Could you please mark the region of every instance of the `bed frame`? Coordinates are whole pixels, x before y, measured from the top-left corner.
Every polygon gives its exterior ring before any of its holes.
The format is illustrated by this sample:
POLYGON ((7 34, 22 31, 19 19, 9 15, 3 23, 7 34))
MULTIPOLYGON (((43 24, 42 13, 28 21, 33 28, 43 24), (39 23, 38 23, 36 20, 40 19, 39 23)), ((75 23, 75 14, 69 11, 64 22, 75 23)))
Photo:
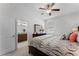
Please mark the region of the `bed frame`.
POLYGON ((42 52, 36 48, 32 46, 29 46, 29 53, 35 56, 48 56, 48 55, 42 52))

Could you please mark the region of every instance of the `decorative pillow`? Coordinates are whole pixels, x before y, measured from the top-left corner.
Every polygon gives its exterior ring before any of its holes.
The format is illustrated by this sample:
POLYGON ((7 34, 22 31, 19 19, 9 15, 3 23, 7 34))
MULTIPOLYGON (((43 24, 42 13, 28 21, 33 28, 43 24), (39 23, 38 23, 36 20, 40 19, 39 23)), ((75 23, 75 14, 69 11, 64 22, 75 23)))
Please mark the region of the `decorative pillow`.
POLYGON ((70 32, 72 33, 68 34, 68 39, 67 37, 68 41, 70 36, 73 32, 70 32))
POLYGON ((77 41, 79 44, 79 33, 78 31, 77 37, 77 41))
POLYGON ((72 32, 74 33, 70 34, 69 39, 71 42, 76 42, 77 37, 77 33, 76 32, 72 32))

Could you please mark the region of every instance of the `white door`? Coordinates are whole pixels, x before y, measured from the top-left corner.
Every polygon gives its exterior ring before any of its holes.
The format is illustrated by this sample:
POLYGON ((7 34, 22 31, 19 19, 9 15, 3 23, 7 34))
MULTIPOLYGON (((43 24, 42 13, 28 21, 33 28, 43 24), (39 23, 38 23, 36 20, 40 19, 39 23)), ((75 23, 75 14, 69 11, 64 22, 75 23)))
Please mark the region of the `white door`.
POLYGON ((16 40, 15 37, 16 39, 15 32, 15 19, 11 17, 0 17, 0 55, 13 51, 16 49, 16 40))

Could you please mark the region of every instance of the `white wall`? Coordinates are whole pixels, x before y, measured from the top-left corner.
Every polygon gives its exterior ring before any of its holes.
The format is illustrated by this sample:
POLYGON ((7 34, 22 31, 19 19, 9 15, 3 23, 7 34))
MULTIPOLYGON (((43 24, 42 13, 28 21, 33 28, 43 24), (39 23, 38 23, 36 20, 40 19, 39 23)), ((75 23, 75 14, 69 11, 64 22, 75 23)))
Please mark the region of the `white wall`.
MULTIPOLYGON (((10 19, 10 20, 15 20, 15 19, 18 20, 18 18, 21 19, 23 18, 23 20, 25 20, 28 21, 28 29, 27 29, 28 40, 31 40, 32 39, 33 30, 34 30, 34 24, 41 24, 44 27, 44 23, 43 20, 40 19, 39 17, 36 17, 36 16, 38 14, 33 7, 31 7, 31 5, 28 5, 28 4, 0 4, 0 17, 3 17, 4 18, 4 21, 7 21, 6 17, 8 17, 8 19, 10 19)), ((5 34, 3 35, 3 34, 0 34, 0 52, 2 52, 3 53, 3 50, 5 50, 6 48, 9 48, 10 46, 8 47, 8 46, 5 46, 5 44, 9 43, 9 41, 6 42, 5 38, 4 39, 1 38, 1 36, 7 36, 5 34), (3 44, 1 44, 1 42, 3 42, 3 44)), ((15 44, 15 42, 11 41, 12 43, 10 43, 14 45, 15 44)), ((2 27, 3 28, 3 25, 1 25, 1 23, 0 23, 0 27, 2 27)), ((2 21, 3 19, 0 18, 0 21, 2 21)), ((7 50, 4 52, 5 53, 7 52, 7 50)), ((6 28, 6 31, 7 29, 9 30, 8 28, 6 28)), ((11 47, 14 47, 14 46, 11 46, 11 47)), ((6 25, 6 27, 8 26, 6 25)), ((14 49, 16 49, 16 47, 14 49)), ((4 29, 5 30, 5 29, 4 29)), ((1 31, 0 32, 1 32, 1 31)))
POLYGON ((65 16, 64 15, 62 19, 64 20, 64 24, 66 24, 65 27, 67 29, 63 29, 68 33, 71 32, 73 28, 75 28, 79 26, 79 11, 72 13, 68 15, 65 16))
POLYGON ((79 12, 77 11, 78 12, 74 12, 69 14, 63 15, 53 18, 45 20, 45 22, 48 22, 48 24, 46 24, 46 28, 47 28, 49 29, 45 31, 49 32, 53 32, 51 31, 47 31, 51 29, 52 29, 54 33, 55 32, 63 33, 67 34, 71 32, 73 30, 71 29, 79 26, 79 12), (53 28, 48 27, 51 26, 53 28))

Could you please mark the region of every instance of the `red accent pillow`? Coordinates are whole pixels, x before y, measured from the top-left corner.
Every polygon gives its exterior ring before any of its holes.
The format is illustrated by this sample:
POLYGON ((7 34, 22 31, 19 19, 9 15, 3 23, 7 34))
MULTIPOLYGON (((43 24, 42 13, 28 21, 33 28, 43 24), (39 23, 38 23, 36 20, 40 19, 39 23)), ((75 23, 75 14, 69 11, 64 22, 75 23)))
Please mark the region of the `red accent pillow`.
POLYGON ((68 36, 67 40, 68 39, 69 40, 70 35, 74 32, 71 32, 68 36))
POLYGON ((77 33, 75 32, 74 32, 70 34, 69 39, 71 42, 76 42, 77 37, 77 33))

